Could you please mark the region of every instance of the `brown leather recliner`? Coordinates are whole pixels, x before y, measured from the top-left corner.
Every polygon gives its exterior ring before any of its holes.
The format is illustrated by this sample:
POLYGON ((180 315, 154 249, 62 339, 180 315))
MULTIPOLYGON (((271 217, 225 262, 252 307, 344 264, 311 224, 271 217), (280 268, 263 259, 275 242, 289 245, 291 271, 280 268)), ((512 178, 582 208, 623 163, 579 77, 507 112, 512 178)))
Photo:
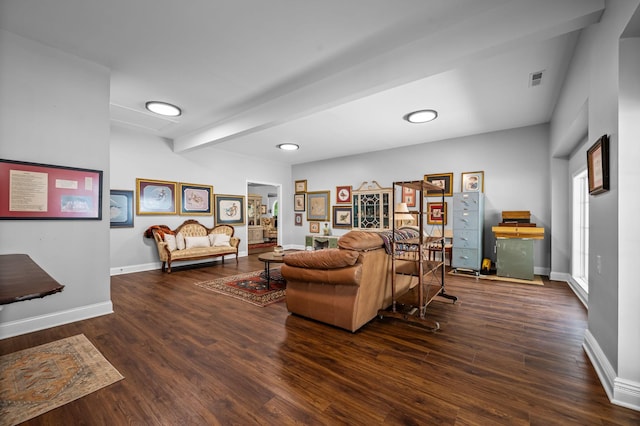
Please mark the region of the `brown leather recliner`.
MULTIPOLYGON (((338 239, 339 248, 286 254, 281 271, 287 282, 286 302, 289 312, 339 327, 354 332, 375 317, 380 309, 385 309, 392 304, 391 287, 391 259, 384 247, 383 239, 375 232, 351 231, 338 239)), ((412 277, 398 274, 396 282, 397 294, 404 294, 416 281, 412 277)))

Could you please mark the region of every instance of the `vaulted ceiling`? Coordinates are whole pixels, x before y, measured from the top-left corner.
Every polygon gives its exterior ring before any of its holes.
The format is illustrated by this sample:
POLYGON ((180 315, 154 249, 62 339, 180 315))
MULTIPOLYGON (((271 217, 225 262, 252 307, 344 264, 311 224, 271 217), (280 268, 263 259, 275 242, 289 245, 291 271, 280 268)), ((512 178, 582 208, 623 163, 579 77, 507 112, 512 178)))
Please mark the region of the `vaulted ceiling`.
POLYGON ((168 138, 178 153, 207 146, 284 163, 293 164, 548 122, 552 113, 581 29, 598 21, 605 6, 602 0, 182 0, 0 0, 0 28, 103 65, 111 69, 111 124, 168 138), (164 100, 183 107, 183 115, 166 119, 144 110, 147 100, 164 100), (439 111, 436 121, 412 125, 401 119, 407 112, 427 108, 439 111), (297 152, 282 152, 274 147, 286 141, 301 145, 297 152), (531 86, 531 74, 543 71, 540 84, 531 86))

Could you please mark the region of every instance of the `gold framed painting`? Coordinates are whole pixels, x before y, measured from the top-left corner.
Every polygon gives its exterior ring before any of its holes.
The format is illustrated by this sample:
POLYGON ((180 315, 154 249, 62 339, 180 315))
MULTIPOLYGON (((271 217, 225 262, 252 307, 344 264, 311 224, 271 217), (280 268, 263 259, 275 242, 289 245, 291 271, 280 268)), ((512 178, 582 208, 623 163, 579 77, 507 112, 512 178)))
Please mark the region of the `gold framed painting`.
POLYGON ((213 199, 213 186, 209 185, 202 185, 186 183, 179 183, 180 203, 179 215, 213 215, 212 201, 213 199))
POLYGON ((136 178, 136 193, 137 197, 136 208, 136 215, 177 215, 177 191, 178 183, 176 182, 136 178))
POLYGON ((330 191, 317 191, 313 192, 307 192, 307 221, 318 221, 329 222, 329 217, 330 191))
MULTIPOLYGON (((444 191, 444 196, 453 196, 453 173, 442 173, 440 174, 430 174, 424 175, 424 180, 430 183, 443 189, 444 191)), ((443 194, 439 191, 427 191, 426 196, 440 196, 443 194)))
POLYGON ((447 225, 447 202, 427 202, 427 223, 434 225, 447 225))
POLYGON ((343 228, 347 229, 352 228, 353 224, 352 213, 352 206, 332 206, 333 219, 332 224, 334 228, 343 228))
POLYGON ((295 183, 295 193, 303 193, 307 192, 307 180, 296 180, 295 183))

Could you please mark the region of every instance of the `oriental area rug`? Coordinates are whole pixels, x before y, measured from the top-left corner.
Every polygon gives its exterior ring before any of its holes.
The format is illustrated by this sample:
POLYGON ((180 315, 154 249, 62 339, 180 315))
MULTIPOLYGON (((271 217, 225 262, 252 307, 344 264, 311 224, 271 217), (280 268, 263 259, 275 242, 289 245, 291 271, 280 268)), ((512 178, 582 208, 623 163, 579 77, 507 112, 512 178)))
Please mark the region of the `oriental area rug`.
POLYGON ((267 288, 267 282, 263 270, 251 272, 208 281, 200 282, 196 283, 196 285, 205 289, 228 296, 262 307, 285 300, 286 292, 286 284, 279 271, 279 268, 273 268, 270 273, 270 282, 267 288))
POLYGON ((0 425, 16 425, 101 389, 124 378, 103 356, 84 335, 82 334, 5 355, 0 357, 0 425))

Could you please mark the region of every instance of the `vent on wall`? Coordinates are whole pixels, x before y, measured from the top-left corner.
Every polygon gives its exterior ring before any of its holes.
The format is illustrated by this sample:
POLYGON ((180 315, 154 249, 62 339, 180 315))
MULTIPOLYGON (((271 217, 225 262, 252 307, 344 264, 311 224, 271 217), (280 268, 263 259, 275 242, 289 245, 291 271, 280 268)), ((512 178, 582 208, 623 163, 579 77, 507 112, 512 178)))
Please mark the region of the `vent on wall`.
POLYGON ((529 78, 529 87, 535 87, 541 85, 544 72, 544 70, 540 71, 530 73, 529 78))

